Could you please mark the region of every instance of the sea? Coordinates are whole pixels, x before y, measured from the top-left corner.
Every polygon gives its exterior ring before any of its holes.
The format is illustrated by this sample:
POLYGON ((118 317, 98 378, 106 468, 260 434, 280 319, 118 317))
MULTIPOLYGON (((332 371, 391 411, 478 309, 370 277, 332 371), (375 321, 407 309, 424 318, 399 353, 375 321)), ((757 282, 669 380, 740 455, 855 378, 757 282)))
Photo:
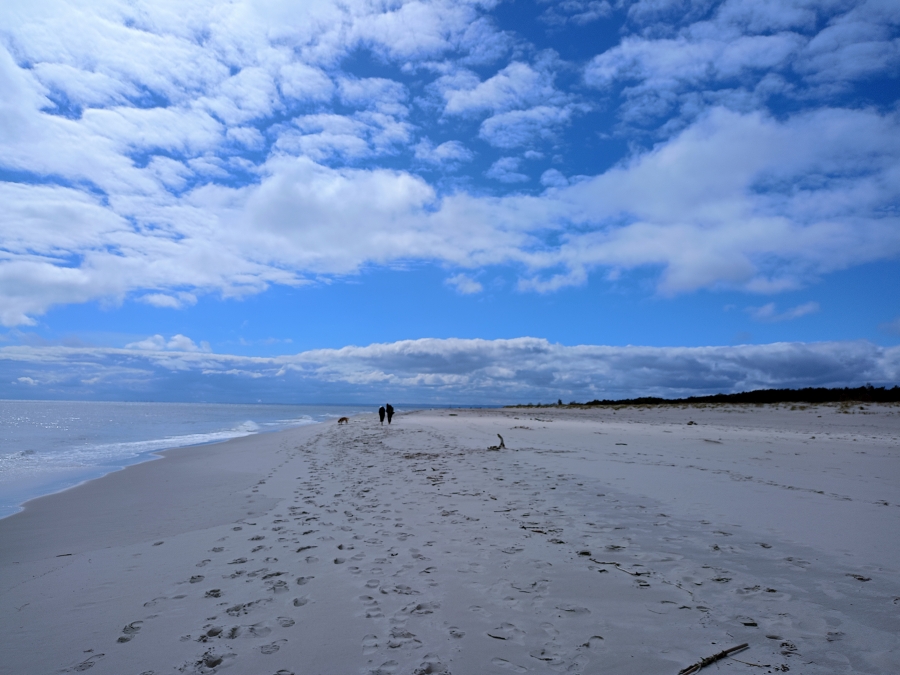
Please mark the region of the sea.
POLYGON ((63 490, 134 464, 158 458, 157 451, 218 442, 234 438, 324 422, 343 416, 376 411, 372 406, 235 404, 0 400, 0 519, 21 511, 24 501, 63 490))

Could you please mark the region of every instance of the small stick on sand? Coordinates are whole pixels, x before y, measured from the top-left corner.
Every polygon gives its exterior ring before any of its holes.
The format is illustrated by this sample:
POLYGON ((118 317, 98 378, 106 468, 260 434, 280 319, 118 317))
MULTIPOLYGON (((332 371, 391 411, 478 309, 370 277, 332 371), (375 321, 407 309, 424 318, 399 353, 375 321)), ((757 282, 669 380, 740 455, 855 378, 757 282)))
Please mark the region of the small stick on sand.
POLYGON ((748 642, 728 649, 708 657, 702 659, 696 663, 679 671, 679 675, 689 675, 697 672, 704 667, 730 655, 748 648, 748 642))
POLYGON ((500 444, 496 446, 490 446, 489 445, 488 450, 495 450, 506 449, 506 447, 503 438, 500 434, 497 434, 499 439, 500 439, 500 444))
POLYGON ((615 567, 621 571, 633 576, 649 576, 651 572, 647 571, 637 571, 629 570, 621 566, 621 564, 616 562, 609 562, 599 561, 592 558, 589 558, 590 561, 601 565, 610 565, 615 567))

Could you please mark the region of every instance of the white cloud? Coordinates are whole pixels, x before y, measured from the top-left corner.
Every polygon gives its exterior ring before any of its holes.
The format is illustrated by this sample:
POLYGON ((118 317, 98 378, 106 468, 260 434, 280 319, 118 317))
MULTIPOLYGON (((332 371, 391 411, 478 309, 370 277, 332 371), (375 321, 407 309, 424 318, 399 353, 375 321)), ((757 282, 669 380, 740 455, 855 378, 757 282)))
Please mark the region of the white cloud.
POLYGON ((495 115, 485 120, 480 127, 480 137, 496 147, 508 149, 528 144, 538 140, 553 139, 557 128, 569 122, 575 109, 573 106, 560 107, 548 106, 538 106, 527 110, 516 110, 495 115))
POLYGON ((138 350, 160 352, 164 351, 183 352, 203 352, 207 353, 211 351, 209 343, 204 341, 198 346, 193 340, 181 334, 177 334, 166 340, 161 334, 156 334, 143 340, 127 344, 125 350, 138 350))
POLYGON ((810 314, 817 313, 820 309, 819 303, 815 302, 808 302, 781 312, 777 311, 775 303, 771 303, 758 307, 751 307, 746 309, 755 320, 766 322, 777 322, 796 319, 810 314))
POLYGON ((465 295, 472 294, 476 294, 482 292, 483 288, 482 284, 476 280, 465 274, 461 273, 448 278, 445 283, 453 288, 458 292, 465 295))
POLYGON ((165 349, 166 343, 165 339, 162 335, 156 334, 143 340, 127 344, 125 348, 128 349, 133 349, 157 351, 161 351, 165 349))
MULTIPOLYGON (((584 25, 609 16, 613 13, 612 5, 605 0, 562 0, 553 4, 541 14, 541 20, 553 26, 561 26, 569 22, 579 25, 584 25)), ((541 0, 541 2, 550 2, 553 0, 541 0)))
POLYGON ((575 111, 585 108, 583 104, 577 106, 570 101, 571 97, 558 90, 554 85, 556 54, 547 52, 539 56, 536 67, 520 62, 513 62, 492 77, 482 82, 472 72, 456 71, 437 79, 435 85, 445 102, 444 115, 474 115, 488 112, 492 114, 480 126, 480 137, 497 147, 511 148, 537 140, 552 138, 555 129, 568 122, 575 111))
POLYGON ((416 158, 431 164, 438 165, 448 165, 452 166, 459 163, 470 161, 475 155, 459 141, 447 141, 435 147, 429 139, 422 139, 414 148, 414 153, 416 158))
POLYGON ((129 397, 135 393, 177 394, 181 401, 218 395, 228 400, 254 400, 260 393, 290 401, 298 390, 326 391, 352 400, 387 391, 411 396, 420 401, 510 402, 536 400, 615 398, 645 395, 682 396, 765 388, 820 386, 858 386, 866 382, 891 385, 900 379, 900 347, 882 348, 867 342, 783 343, 729 347, 614 347, 595 345, 566 346, 526 337, 502 340, 426 339, 308 351, 280 357, 249 357, 188 351, 47 347, 0 347, 0 396, 4 392, 3 377, 26 368, 49 390, 71 395, 76 385, 81 395, 129 397))
POLYGON ((199 346, 195 344, 193 340, 181 334, 177 334, 170 339, 166 344, 166 349, 174 351, 191 352, 196 352, 200 351, 209 352, 210 350, 208 343, 204 342, 199 346))
POLYGON ((327 101, 332 97, 335 87, 332 81, 320 68, 300 62, 291 62, 279 67, 279 86, 284 96, 293 99, 304 101, 327 101))
POLYGON ((408 93, 405 86, 401 83, 383 78, 372 78, 356 79, 344 78, 339 83, 339 89, 342 102, 348 105, 366 108, 373 108, 392 115, 405 116, 408 112, 407 107, 401 103, 407 99, 408 93))
POLYGON ((411 136, 411 126, 406 122, 380 112, 368 111, 348 116, 326 113, 308 115, 295 118, 294 123, 301 133, 290 132, 282 134, 276 144, 276 148, 284 153, 307 156, 317 161, 324 161, 336 156, 351 160, 391 152, 409 141, 411 136))
MULTIPOLYGON (((863 110, 824 110, 777 121, 761 114, 739 114, 720 109, 711 112, 676 137, 601 174, 535 197, 516 195, 499 198, 476 197, 460 192, 441 197, 422 179, 405 172, 380 169, 330 169, 306 159, 275 155, 261 169, 261 183, 239 188, 205 185, 190 191, 177 201, 168 197, 120 195, 108 204, 70 188, 4 184, 5 210, 0 222, 8 253, 0 262, 0 315, 7 325, 26 323, 52 305, 101 298, 122 299, 138 290, 178 298, 177 294, 218 291, 227 296, 259 292, 272 283, 302 285, 306 274, 346 274, 369 264, 386 264, 399 259, 437 260, 472 268, 493 263, 524 266, 527 287, 549 289, 583 281, 592 269, 655 266, 661 270, 660 291, 674 293, 724 286, 767 292, 796 287, 818 274, 900 254, 900 229, 890 207, 900 195, 900 123, 896 115, 863 110), (543 245, 543 232, 557 232, 559 244, 543 245), (540 273, 561 268, 548 282, 540 273)), ((336 134, 342 123, 357 128, 353 119, 326 117, 316 123, 336 134)), ((516 173, 509 162, 499 168, 516 173)))
POLYGON ((542 173, 540 180, 541 184, 547 187, 566 187, 569 183, 568 179, 559 171, 551 168, 542 173))
POLYGON ((506 183, 512 183, 525 182, 530 180, 529 176, 518 171, 521 164, 521 158, 515 157, 503 157, 494 162, 485 175, 495 180, 506 183))
POLYGON ((769 292, 800 286, 813 273, 821 273, 900 252, 900 231, 896 217, 883 209, 898 195, 892 178, 900 172, 900 125, 895 115, 881 116, 870 111, 826 110, 800 115, 781 123, 759 114, 739 115, 718 108, 672 140, 622 166, 554 193, 554 198, 573 205, 573 215, 583 208, 580 221, 627 223, 582 235, 570 235, 558 253, 545 258, 575 269, 601 264, 626 269, 641 265, 663 266, 660 291, 674 293, 722 285, 769 292))
POLYGON ((819 95, 831 96, 853 82, 900 68, 900 37, 895 36, 900 17, 896 4, 880 0, 809 2, 759 2, 755 0, 730 0, 720 3, 635 2, 628 12, 644 29, 596 57, 585 68, 585 81, 603 91, 624 83, 625 103, 619 112, 624 121, 651 124, 674 114, 692 117, 714 102, 745 110, 763 107, 768 96, 777 95, 797 98, 805 102, 819 95), (798 74, 801 80, 795 84, 790 78, 798 74))
MULTIPOLYGON (((107 0, 78 4, 46 0, 0 4, 0 162, 9 175, 25 178, 0 182, 0 323, 26 326, 52 306, 100 299, 115 304, 132 298, 158 307, 184 307, 205 292, 236 298, 277 284, 302 285, 312 276, 354 273, 369 266, 416 260, 464 269, 507 264, 521 274, 520 287, 544 292, 584 281, 596 269, 656 268, 661 293, 728 287, 768 293, 801 286, 825 272, 900 255, 896 204, 900 195, 900 119, 893 108, 812 108, 816 92, 831 92, 849 79, 890 74, 897 65, 896 2, 777 3, 729 0, 718 5, 654 0, 630 5, 630 19, 641 31, 592 61, 585 77, 605 91, 625 85, 623 118, 679 111, 656 131, 657 146, 633 154, 599 175, 568 180, 555 169, 543 171, 543 195, 486 196, 463 176, 445 193, 401 166, 412 155, 420 163, 457 169, 474 156, 463 130, 478 125, 482 141, 537 159, 537 142, 570 142, 560 133, 585 106, 578 89, 560 90, 566 65, 548 50, 525 62, 531 48, 490 24, 491 2, 244 2, 130 2, 107 0), (807 108, 778 118, 755 110, 772 94, 796 96, 807 108), (398 78, 352 76, 341 68, 361 52, 398 78), (433 147, 429 134, 460 137, 433 147), (667 27, 652 22, 678 15, 667 27)), ((503 157, 485 173, 513 187, 528 180, 517 158, 503 157)), ((555 6, 571 23, 606 11, 606 4, 568 0, 555 6)))
POLYGON ((532 106, 537 103, 554 102, 563 102, 566 97, 553 86, 553 74, 545 70, 536 70, 524 63, 513 62, 488 80, 481 82, 471 74, 466 73, 450 77, 441 78, 437 83, 446 102, 444 109, 445 114, 457 115, 486 111, 500 112, 532 106))
POLYGON ((150 293, 139 297, 140 301, 155 307, 177 309, 196 304, 197 300, 195 294, 184 292, 180 292, 171 295, 162 293, 150 293))
POLYGON ((34 386, 38 384, 38 382, 32 378, 25 376, 21 376, 16 379, 14 383, 25 384, 25 385, 34 386))

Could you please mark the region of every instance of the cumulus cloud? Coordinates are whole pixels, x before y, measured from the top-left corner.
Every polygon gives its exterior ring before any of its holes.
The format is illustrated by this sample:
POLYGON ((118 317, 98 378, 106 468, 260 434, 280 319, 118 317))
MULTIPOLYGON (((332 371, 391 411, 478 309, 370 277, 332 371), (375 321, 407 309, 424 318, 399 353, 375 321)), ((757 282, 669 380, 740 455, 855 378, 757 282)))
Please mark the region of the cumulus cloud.
POLYGON ((789 97, 805 103, 821 95, 832 95, 878 73, 886 73, 900 66, 900 11, 893 4, 871 0, 843 3, 760 3, 749 0, 731 0, 719 3, 639 2, 630 6, 629 15, 642 29, 591 60, 585 70, 585 82, 602 90, 624 85, 625 104, 619 112, 625 121, 648 125, 675 114, 690 118, 712 101, 741 109, 764 107, 769 96, 789 97))
MULTIPOLYGON (((523 194, 490 199, 458 193, 440 197, 426 181, 407 172, 383 169, 333 169, 308 159, 275 155, 260 168, 261 182, 241 187, 201 185, 179 200, 133 195, 108 202, 73 188, 7 183, 0 232, 10 244, 0 266, 0 315, 7 325, 26 323, 52 305, 105 297, 121 299, 138 289, 151 290, 145 301, 162 305, 190 302, 188 294, 217 290, 229 297, 259 292, 272 283, 301 285, 309 274, 342 274, 398 259, 428 259, 463 265, 514 264, 533 280, 545 270, 565 269, 548 288, 583 282, 590 271, 602 266, 627 270, 647 265, 661 269, 659 289, 666 294, 725 286, 767 292, 800 286, 816 274, 900 254, 900 229, 890 205, 897 200, 900 168, 900 123, 896 114, 862 110, 823 109, 778 121, 760 113, 742 114, 717 108, 674 138, 603 173, 535 198, 523 194), (559 233, 555 244, 544 245, 543 232, 559 233)), ((492 177, 520 180, 515 157, 498 162, 492 177)))
POLYGON ((530 181, 529 176, 518 171, 521 164, 521 158, 515 157, 503 157, 492 164, 485 175, 495 180, 506 183, 515 183, 530 181))
POLYGON ((124 349, 132 349, 148 351, 200 352, 210 352, 211 350, 209 343, 204 341, 198 346, 193 340, 181 334, 177 334, 166 340, 161 334, 156 334, 143 340, 127 344, 124 349))
POLYGON ((534 141, 552 139, 559 127, 569 122, 575 109, 573 106, 547 106, 543 105, 525 110, 515 110, 494 115, 483 122, 480 128, 479 136, 495 147, 507 149, 525 145, 534 141))
POLYGON ((475 156, 464 144, 459 141, 447 141, 435 147, 429 139, 424 139, 413 147, 415 158, 434 165, 452 166, 464 162, 470 161, 475 156))
POLYGON ((541 184, 547 187, 563 187, 568 185, 569 183, 568 179, 559 171, 551 168, 542 173, 540 180, 541 184))
POLYGON ((365 400, 387 391, 419 401, 508 402, 566 399, 618 398, 642 395, 685 396, 773 387, 858 386, 865 382, 892 386, 900 377, 900 347, 882 348, 867 342, 789 343, 727 347, 613 347, 594 345, 565 346, 527 337, 504 340, 424 339, 300 352, 294 355, 262 358, 187 351, 50 347, 0 347, 0 373, 29 371, 48 395, 70 393, 76 382, 83 396, 116 394, 120 398, 151 392, 171 397, 174 390, 183 400, 216 392, 233 400, 254 399, 262 392, 289 400, 296 391, 328 391, 347 400, 365 400))
POLYGON ((612 5, 605 0, 561 0, 557 2, 550 0, 540 0, 551 5, 541 15, 541 20, 552 26, 561 26, 567 23, 573 23, 577 25, 584 25, 610 16, 613 11, 612 5))
MULTIPOLYGON (((876 108, 832 98, 842 85, 892 73, 898 64, 898 10, 890 3, 779 4, 732 0, 718 4, 648 1, 629 4, 629 23, 619 44, 592 59, 584 73, 593 90, 566 83, 567 64, 551 51, 538 53, 495 26, 488 14, 495 3, 411 0, 401 3, 196 1, 189 6, 109 0, 92 5, 0 3, 0 169, 0 323, 27 326, 52 306, 100 300, 117 303, 133 300, 164 308, 185 308, 206 292, 238 298, 278 284, 301 286, 317 276, 352 274, 371 266, 418 260, 464 270, 504 264, 520 276, 519 288, 545 292, 586 281, 596 269, 655 269, 661 294, 725 287, 768 293, 803 285, 830 271, 900 255, 900 237, 895 205, 900 197, 900 120, 894 107, 876 108), (655 120, 652 134, 629 137, 626 124, 616 132, 630 153, 594 175, 573 180, 536 163, 573 143, 563 135, 592 104, 587 96, 597 96, 622 119, 655 120), (431 183, 415 172, 427 166, 459 171, 469 161, 472 173, 431 183), (378 78, 342 70, 360 55, 370 59, 378 78), (766 96, 793 96, 792 112, 768 113, 766 96), (529 181, 515 153, 531 159, 541 183, 529 181), (458 137, 435 146, 428 138, 458 137)), ((552 6, 569 23, 587 22, 609 10, 604 2, 566 0, 552 6)))
POLYGON ((581 108, 570 101, 572 97, 558 90, 554 83, 555 74, 553 67, 556 57, 554 53, 545 53, 539 58, 535 67, 521 62, 513 62, 493 76, 483 81, 470 71, 458 71, 439 78, 435 84, 445 102, 444 115, 472 116, 484 113, 492 114, 480 126, 480 137, 496 147, 509 148, 527 144, 532 141, 552 138, 556 129, 570 120, 573 113, 581 108))
POLYGON ((483 288, 482 284, 468 275, 461 273, 450 277, 446 280, 446 284, 450 286, 462 295, 476 294, 481 292, 483 288))
POLYGON ((553 86, 553 73, 543 69, 538 70, 525 63, 513 62, 495 75, 482 82, 473 73, 462 73, 441 78, 437 83, 445 100, 444 113, 454 115, 468 114, 485 111, 502 112, 514 109, 530 107, 535 104, 546 102, 562 102, 567 98, 553 86))

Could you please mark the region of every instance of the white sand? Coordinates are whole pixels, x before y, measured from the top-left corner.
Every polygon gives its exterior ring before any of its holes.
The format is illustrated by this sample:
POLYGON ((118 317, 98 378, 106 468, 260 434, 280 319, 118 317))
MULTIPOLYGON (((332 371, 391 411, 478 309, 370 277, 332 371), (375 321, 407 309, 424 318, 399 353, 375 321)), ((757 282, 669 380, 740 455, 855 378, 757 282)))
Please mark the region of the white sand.
POLYGON ((392 427, 380 427, 374 416, 183 450, 29 504, 24 511, 0 522, 0 671, 25 675, 64 672, 121 675, 216 672, 255 675, 374 673, 571 673, 668 674, 728 647, 747 641, 750 649, 709 667, 709 672, 900 673, 900 407, 872 407, 846 415, 838 405, 796 410, 751 407, 591 410, 432 411, 398 416, 392 427), (507 450, 486 451, 503 433, 507 450))

